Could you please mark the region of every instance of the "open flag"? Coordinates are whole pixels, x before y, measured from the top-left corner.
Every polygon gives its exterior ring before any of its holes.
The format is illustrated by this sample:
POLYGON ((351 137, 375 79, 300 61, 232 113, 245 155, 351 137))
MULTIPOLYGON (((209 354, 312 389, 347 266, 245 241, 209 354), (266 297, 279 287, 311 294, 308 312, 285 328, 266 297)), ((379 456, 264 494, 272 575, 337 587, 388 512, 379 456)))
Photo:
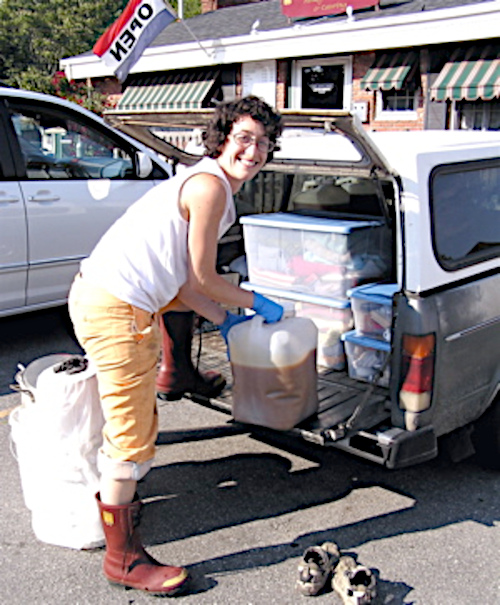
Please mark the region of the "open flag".
POLYGON ((123 82, 126 78, 131 68, 138 60, 151 41, 171 22, 177 19, 174 10, 163 0, 130 0, 120 16, 104 33, 97 41, 93 48, 93 52, 103 60, 105 64, 111 68, 118 79, 123 82))

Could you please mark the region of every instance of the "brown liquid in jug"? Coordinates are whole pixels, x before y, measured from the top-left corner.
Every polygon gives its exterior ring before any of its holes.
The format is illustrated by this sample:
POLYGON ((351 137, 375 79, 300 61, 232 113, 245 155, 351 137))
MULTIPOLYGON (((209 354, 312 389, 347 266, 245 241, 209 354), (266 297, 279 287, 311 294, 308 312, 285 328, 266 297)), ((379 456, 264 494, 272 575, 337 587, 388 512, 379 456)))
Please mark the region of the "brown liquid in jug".
POLYGON ((232 363, 233 379, 233 417, 238 421, 264 426, 280 430, 289 430, 304 419, 316 412, 318 407, 316 361, 316 351, 312 350, 300 363, 291 366, 267 368, 244 366, 232 363))

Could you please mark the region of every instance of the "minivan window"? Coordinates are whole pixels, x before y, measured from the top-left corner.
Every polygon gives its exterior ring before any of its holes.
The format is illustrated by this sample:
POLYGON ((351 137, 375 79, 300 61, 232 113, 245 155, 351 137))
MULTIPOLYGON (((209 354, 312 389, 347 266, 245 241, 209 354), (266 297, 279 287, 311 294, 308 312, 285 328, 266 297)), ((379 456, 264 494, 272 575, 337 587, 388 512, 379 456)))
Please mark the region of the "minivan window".
POLYGON ((43 179, 135 179, 133 161, 128 151, 119 145, 116 141, 84 122, 67 115, 60 115, 52 110, 41 108, 16 107, 12 103, 9 108, 13 125, 17 135, 28 179, 38 180, 43 179))
POLYGON ((454 270, 489 259, 500 256, 500 159, 439 166, 432 171, 430 183, 430 193, 434 252, 439 263, 446 270, 454 270))

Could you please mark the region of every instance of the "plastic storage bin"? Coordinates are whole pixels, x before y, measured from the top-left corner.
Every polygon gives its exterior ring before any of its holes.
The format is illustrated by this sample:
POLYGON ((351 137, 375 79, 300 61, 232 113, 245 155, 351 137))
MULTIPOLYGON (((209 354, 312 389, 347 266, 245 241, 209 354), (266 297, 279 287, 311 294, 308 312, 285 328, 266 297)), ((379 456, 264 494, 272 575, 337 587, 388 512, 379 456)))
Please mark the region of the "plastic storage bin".
POLYGON ((397 284, 366 284, 354 288, 348 293, 350 297, 352 310, 354 318, 354 326, 358 335, 365 336, 376 339, 390 341, 391 339, 392 305, 393 296, 400 288, 397 284))
POLYGON ((346 300, 349 289, 362 283, 386 278, 390 267, 390 246, 389 229, 380 221, 327 219, 288 213, 274 213, 246 216, 240 219, 243 229, 249 276, 249 281, 257 285, 269 286, 285 290, 346 300))
POLYGON ((341 340, 341 335, 352 328, 353 319, 349 301, 331 299, 286 291, 257 285, 244 281, 240 286, 245 289, 257 292, 268 297, 283 306, 285 310, 284 317, 305 317, 312 320, 318 329, 317 365, 336 370, 343 370, 345 366, 345 357, 343 344, 341 340))
MULTIPOLYGON (((344 342, 348 368, 349 377, 365 382, 373 382, 376 378, 390 354, 390 343, 358 335, 354 329, 342 335, 342 339, 344 342)), ((376 382, 380 386, 388 387, 390 378, 390 362, 387 362, 381 378, 376 382)))

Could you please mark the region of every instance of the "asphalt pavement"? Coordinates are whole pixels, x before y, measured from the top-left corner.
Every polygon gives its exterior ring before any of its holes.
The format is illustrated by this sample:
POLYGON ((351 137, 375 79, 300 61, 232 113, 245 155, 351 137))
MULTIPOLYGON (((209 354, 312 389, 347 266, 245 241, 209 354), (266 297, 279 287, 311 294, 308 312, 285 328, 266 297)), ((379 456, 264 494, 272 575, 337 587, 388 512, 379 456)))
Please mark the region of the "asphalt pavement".
MULTIPOLYGON (((145 505, 141 529, 145 544, 156 559, 188 567, 192 578, 187 591, 169 602, 209 604, 283 605, 315 602, 341 604, 341 600, 330 589, 316 597, 305 597, 294 591, 298 564, 305 547, 335 541, 343 553, 356 555, 358 561, 374 570, 378 585, 378 603, 433 605, 495 605, 500 602, 500 473, 481 469, 472 458, 455 465, 443 454, 433 461, 408 469, 390 471, 335 450, 322 450, 310 444, 299 445, 279 438, 263 439, 230 422, 228 416, 186 400, 159 404, 160 431, 155 466, 138 488, 145 505)), ((82 551, 51 545, 37 540, 31 526, 31 514, 24 504, 17 461, 11 450, 8 412, 20 403, 20 395, 10 389, 17 366, 47 354, 79 351, 59 310, 0 320, 0 570, 0 603, 10 605, 127 605, 159 602, 157 597, 108 585, 101 572, 103 550, 82 551)), ((39 497, 58 505, 57 496, 42 489, 39 497)))

